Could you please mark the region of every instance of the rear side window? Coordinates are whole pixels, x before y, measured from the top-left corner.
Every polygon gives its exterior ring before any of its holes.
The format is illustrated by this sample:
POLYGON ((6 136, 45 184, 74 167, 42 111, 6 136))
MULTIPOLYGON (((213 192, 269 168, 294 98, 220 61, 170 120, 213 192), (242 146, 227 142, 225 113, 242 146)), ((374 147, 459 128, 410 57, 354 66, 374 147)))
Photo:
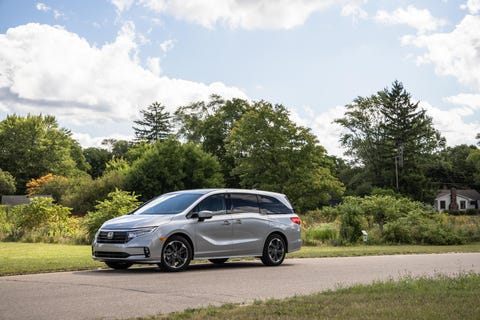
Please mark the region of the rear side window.
POLYGON ((260 211, 257 196, 252 194, 231 194, 229 200, 230 207, 231 209, 231 213, 260 213, 260 211))
POLYGON ((288 207, 276 198, 275 197, 265 196, 260 196, 260 208, 263 210, 260 212, 267 214, 287 214, 294 213, 292 209, 288 207))

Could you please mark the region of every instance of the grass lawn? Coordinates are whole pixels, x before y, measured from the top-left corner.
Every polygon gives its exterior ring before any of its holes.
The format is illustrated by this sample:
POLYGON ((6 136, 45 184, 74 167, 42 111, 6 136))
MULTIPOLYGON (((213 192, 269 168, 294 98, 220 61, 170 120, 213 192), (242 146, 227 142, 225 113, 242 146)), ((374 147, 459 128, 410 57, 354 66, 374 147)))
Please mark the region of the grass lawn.
POLYGON ((375 319, 430 319, 434 320, 451 319, 479 319, 480 311, 480 274, 464 274, 452 279, 441 276, 435 278, 407 279, 395 282, 391 281, 369 285, 360 285, 349 288, 281 300, 272 300, 245 305, 228 304, 220 307, 211 307, 199 309, 191 309, 181 312, 146 318, 150 320, 159 319, 191 319, 196 320, 221 319, 276 319, 375 319))
POLYGON ((86 246, 37 243, 24 243, 0 242, 0 276, 18 274, 40 273, 44 272, 80 270, 97 268, 103 266, 103 264, 92 260, 91 255, 91 246, 86 246))
MULTIPOLYGON (((59 271, 67 271, 91 269, 104 267, 103 263, 93 261, 91 257, 91 246, 69 245, 34 243, 22 243, 0 242, 0 276, 10 275, 59 271)), ((462 252, 480 252, 480 243, 457 246, 371 246, 360 245, 345 247, 303 247, 300 251, 287 255, 288 258, 340 257, 349 256, 404 254, 433 253, 462 252)))

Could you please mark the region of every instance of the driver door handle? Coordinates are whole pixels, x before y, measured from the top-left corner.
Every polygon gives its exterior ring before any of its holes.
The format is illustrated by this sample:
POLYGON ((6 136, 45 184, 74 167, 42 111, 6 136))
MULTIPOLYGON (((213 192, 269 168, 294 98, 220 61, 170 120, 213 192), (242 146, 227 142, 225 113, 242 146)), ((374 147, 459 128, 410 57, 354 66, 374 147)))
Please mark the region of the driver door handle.
POLYGON ((223 225, 231 225, 230 221, 226 220, 224 220, 223 223, 223 225))

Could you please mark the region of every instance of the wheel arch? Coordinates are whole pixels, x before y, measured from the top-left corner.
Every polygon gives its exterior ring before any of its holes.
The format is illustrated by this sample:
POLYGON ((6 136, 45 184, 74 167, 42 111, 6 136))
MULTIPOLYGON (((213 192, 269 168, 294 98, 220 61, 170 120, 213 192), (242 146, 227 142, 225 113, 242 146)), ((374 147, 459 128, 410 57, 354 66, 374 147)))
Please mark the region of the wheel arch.
POLYGON ((167 241, 173 237, 176 236, 182 237, 186 239, 190 246, 192 252, 191 253, 191 257, 193 260, 195 250, 193 242, 190 236, 187 234, 183 232, 174 232, 168 236, 167 241))
POLYGON ((282 239, 284 241, 285 249, 286 254, 288 251, 288 242, 286 236, 280 231, 276 230, 268 234, 268 235, 265 239, 264 246, 265 246, 267 241, 270 236, 275 235, 279 235, 282 239))

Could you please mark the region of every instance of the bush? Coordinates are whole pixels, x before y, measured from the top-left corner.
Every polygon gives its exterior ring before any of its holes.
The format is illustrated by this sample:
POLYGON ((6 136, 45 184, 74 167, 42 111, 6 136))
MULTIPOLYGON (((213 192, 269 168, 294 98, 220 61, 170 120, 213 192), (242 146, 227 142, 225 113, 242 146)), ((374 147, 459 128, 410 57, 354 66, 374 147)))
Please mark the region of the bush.
POLYGON ((362 233, 361 231, 365 228, 367 223, 362 210, 359 206, 351 203, 343 204, 340 210, 344 213, 340 217, 340 239, 348 243, 356 243, 361 237, 362 233))
POLYGON ((134 209, 138 207, 140 203, 137 199, 138 196, 125 191, 117 190, 116 191, 109 193, 107 197, 104 201, 98 202, 95 206, 95 211, 88 212, 85 218, 84 222, 87 232, 89 241, 92 241, 96 233, 103 223, 108 220, 117 217, 124 215, 130 212, 134 209))
POLYGON ((302 240, 304 245, 316 245, 320 243, 326 243, 336 239, 337 237, 337 226, 333 223, 322 223, 322 224, 308 228, 303 229, 302 237, 303 236, 302 240))
POLYGON ((16 190, 16 185, 15 178, 8 172, 1 169, 0 170, 0 196, 3 195, 7 195, 14 194, 16 190))
POLYGON ((85 243, 83 234, 79 222, 69 216, 72 209, 53 203, 53 198, 37 197, 32 199, 30 204, 21 205, 6 209, 0 211, 0 220, 5 220, 6 224, 2 227, 3 239, 16 241, 58 243, 85 243))
POLYGON ((411 244, 447 245, 462 244, 466 242, 466 238, 461 233, 457 232, 449 222, 446 215, 442 214, 429 215, 421 211, 413 211, 406 216, 401 218, 396 221, 388 223, 385 227, 383 235, 386 242, 394 243, 411 244))

